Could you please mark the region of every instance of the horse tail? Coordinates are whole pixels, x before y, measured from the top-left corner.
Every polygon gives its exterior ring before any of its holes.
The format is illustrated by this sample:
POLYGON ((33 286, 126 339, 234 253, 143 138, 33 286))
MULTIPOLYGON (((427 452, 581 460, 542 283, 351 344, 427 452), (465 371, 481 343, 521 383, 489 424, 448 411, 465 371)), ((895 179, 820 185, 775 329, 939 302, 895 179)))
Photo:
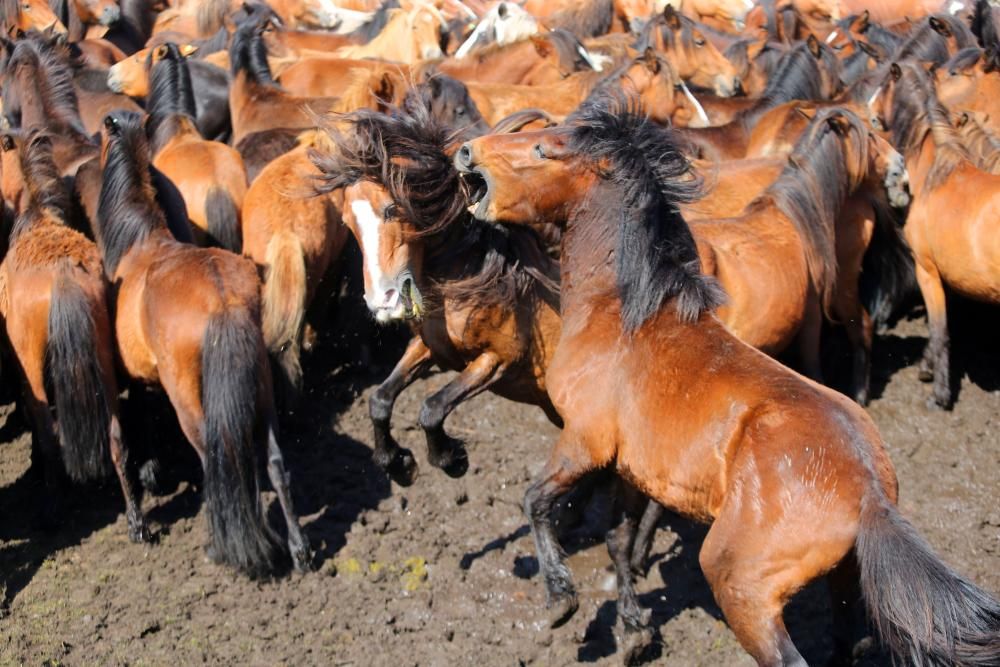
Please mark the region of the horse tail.
POLYGON ((211 187, 208 191, 205 204, 207 227, 208 234, 219 246, 238 254, 242 252, 242 244, 240 222, 240 213, 230 193, 221 187, 211 187))
POLYGON ((901 304, 916 292, 916 284, 914 262, 911 251, 903 236, 901 227, 897 222, 897 216, 885 207, 876 207, 872 237, 863 259, 860 292, 862 302, 871 317, 876 330, 881 332, 891 324, 901 304))
POLYGON ((111 417, 110 398, 107 393, 97 351, 100 344, 91 301, 81 285, 74 281, 69 267, 65 266, 58 273, 51 297, 47 326, 48 338, 46 371, 56 407, 63 462, 70 479, 81 482, 105 478, 112 472, 109 444, 109 428, 111 417))
POLYGON ((306 299, 306 271, 301 242, 292 231, 282 230, 275 233, 269 241, 265 253, 265 261, 268 267, 262 297, 264 338, 268 351, 273 355, 281 371, 285 387, 294 392, 300 387, 302 374, 300 362, 300 337, 305 317, 306 299))
POLYGON ((862 501, 859 533, 856 544, 862 592, 874 627, 882 640, 902 662, 919 667, 926 665, 954 665, 964 667, 1000 665, 1000 602, 951 569, 937 557, 927 543, 880 490, 872 490, 862 501))
POLYGON ((258 484, 259 466, 255 435, 258 412, 258 386, 267 367, 259 327, 249 311, 237 309, 212 316, 205 333, 202 350, 202 400, 205 428, 205 499, 210 529, 210 553, 214 559, 231 565, 253 577, 263 576, 273 572, 280 548, 263 515, 258 484))

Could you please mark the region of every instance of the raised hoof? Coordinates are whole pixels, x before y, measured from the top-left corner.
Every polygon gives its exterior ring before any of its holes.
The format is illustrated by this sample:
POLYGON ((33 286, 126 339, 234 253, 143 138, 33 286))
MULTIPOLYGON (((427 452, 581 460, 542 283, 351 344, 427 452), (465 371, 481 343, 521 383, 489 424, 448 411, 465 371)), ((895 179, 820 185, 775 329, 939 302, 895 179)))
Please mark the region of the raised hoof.
POLYGON ((138 522, 136 525, 129 524, 128 534, 129 540, 133 543, 152 543, 154 540, 151 532, 145 522, 138 522))
POLYGON ((407 487, 413 484, 416 478, 418 467, 411 450, 401 448, 385 469, 390 478, 400 486, 407 487))
POLYGON ((621 645, 621 649, 622 661, 624 665, 634 665, 639 663, 642 656, 652 643, 653 637, 652 629, 645 627, 640 629, 626 630, 621 645))
POLYGON ((557 628, 563 625, 570 620, 577 610, 579 605, 576 594, 567 594, 551 600, 548 605, 549 624, 552 629, 557 628))

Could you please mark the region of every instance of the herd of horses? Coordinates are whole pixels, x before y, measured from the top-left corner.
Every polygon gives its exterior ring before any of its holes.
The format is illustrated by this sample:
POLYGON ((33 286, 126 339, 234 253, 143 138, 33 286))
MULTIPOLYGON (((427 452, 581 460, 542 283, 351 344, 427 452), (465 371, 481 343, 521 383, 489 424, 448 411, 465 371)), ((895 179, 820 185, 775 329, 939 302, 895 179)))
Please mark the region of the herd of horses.
POLYGON ((366 305, 378 324, 404 321, 414 335, 395 367, 370 397, 374 461, 400 486, 415 483, 417 458, 393 438, 390 421, 397 396, 436 366, 458 374, 423 402, 419 416, 430 464, 457 478, 469 469, 467 449, 443 427, 455 406, 485 391, 538 407, 562 432, 524 501, 555 627, 579 606, 555 527, 569 497, 586 497, 600 484, 614 500, 607 544, 617 575, 622 656, 639 660, 652 637, 634 586, 664 508, 711 523, 699 560, 725 621, 760 665, 805 665, 784 627, 783 607, 800 588, 825 575, 834 601, 835 664, 851 664, 861 612, 892 655, 913 665, 1000 665, 1000 602, 944 564, 897 509, 897 476, 866 410, 874 335, 921 297, 930 332, 918 375, 932 385, 928 407, 948 409, 954 401, 945 292, 1000 304, 1000 113, 1000 12, 987 1, 888 0, 868 9, 859 0, 530 0, 274 0, 269 4, 223 0, 3 0, 0 192, 4 206, 0 295, 6 382, 22 384, 18 405, 32 426, 32 469, 44 482, 47 512, 57 513, 62 485, 118 475, 131 541, 150 540, 139 489, 157 469, 131 456, 120 413, 120 391, 163 390, 201 463, 211 558, 257 578, 312 566, 309 542, 299 524, 279 443, 278 419, 291 418, 310 350, 338 293, 342 254, 358 246, 366 305), (840 329, 851 346, 850 381, 840 392, 823 385, 826 333, 840 329), (260 501, 263 468, 281 506, 285 530, 269 527, 260 501))

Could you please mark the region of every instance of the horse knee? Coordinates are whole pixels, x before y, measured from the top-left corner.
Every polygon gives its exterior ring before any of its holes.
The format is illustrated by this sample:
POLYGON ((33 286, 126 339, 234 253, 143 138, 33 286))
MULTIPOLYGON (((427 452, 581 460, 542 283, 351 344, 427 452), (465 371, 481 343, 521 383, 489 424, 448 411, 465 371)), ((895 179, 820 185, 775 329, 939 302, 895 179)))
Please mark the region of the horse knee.
POLYGON ((445 416, 440 402, 433 396, 425 400, 421 408, 418 418, 419 425, 426 431, 435 430, 442 427, 445 416))
POLYGON ((369 399, 369 414, 372 421, 382 423, 390 421, 393 406, 393 401, 380 390, 376 390, 369 399))

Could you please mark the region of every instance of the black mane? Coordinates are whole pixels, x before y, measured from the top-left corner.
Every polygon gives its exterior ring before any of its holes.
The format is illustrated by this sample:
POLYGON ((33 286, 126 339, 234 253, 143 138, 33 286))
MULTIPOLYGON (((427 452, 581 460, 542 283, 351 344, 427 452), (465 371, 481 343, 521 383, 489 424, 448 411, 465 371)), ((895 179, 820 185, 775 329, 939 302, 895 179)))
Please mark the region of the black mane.
POLYGON ((949 35, 955 38, 958 50, 977 45, 975 37, 967 26, 961 21, 947 14, 935 14, 920 22, 908 38, 900 44, 894 52, 891 59, 895 61, 914 59, 921 62, 941 64, 949 59, 948 43, 949 35))
POLYGON ((63 222, 70 208, 70 200, 69 193, 61 178, 54 161, 51 136, 39 131, 32 131, 24 139, 16 140, 23 182, 27 198, 27 204, 15 222, 10 234, 11 241, 27 229, 48 210, 58 221, 63 222))
POLYGON ((803 42, 783 54, 776 65, 761 96, 761 100, 754 108, 769 109, 792 100, 822 100, 824 96, 822 85, 821 65, 839 81, 839 64, 833 51, 824 45, 819 45, 822 63, 811 53, 807 44, 803 42))
MULTIPOLYGON (((19 113, 20 101, 11 89, 15 87, 11 81, 22 68, 30 68, 35 72, 31 78, 40 104, 44 110, 48 128, 54 132, 71 131, 86 137, 86 132, 80 119, 78 99, 75 91, 73 72, 68 52, 63 46, 50 42, 43 34, 31 32, 18 40, 8 60, 5 73, 6 77, 3 96, 4 112, 9 116, 19 113)), ((19 91, 21 95, 32 95, 32 90, 19 91)))
POLYGON ((239 24, 232 37, 230 48, 231 71, 234 77, 242 72, 252 81, 259 84, 276 88, 280 87, 273 76, 267 58, 268 54, 267 47, 262 38, 263 31, 274 18, 264 12, 254 14, 239 24))
POLYGON ((137 112, 114 111, 105 118, 104 147, 102 152, 103 180, 98 203, 96 234, 107 275, 113 279, 119 263, 130 248, 148 238, 154 231, 167 228, 164 214, 156 203, 150 172, 150 154, 142 118, 137 112))
POLYGON ((499 305, 512 309, 523 299, 540 298, 554 304, 558 298, 558 270, 554 260, 548 257, 537 235, 527 229, 509 230, 475 220, 467 210, 470 200, 467 185, 454 166, 452 148, 457 147, 459 135, 454 129, 440 122, 426 105, 413 103, 404 111, 389 116, 366 109, 347 116, 355 131, 349 135, 331 133, 335 148, 330 154, 313 154, 312 159, 322 173, 317 190, 324 193, 363 180, 374 181, 386 188, 399 210, 399 216, 417 228, 416 236, 424 240, 424 271, 441 294, 459 305, 477 308, 499 305))
POLYGON ((617 287, 621 303, 621 320, 626 333, 633 333, 657 313, 668 300, 676 299, 676 315, 680 321, 694 321, 705 311, 710 311, 723 302, 724 294, 716 279, 701 274, 699 258, 691 232, 678 210, 678 204, 693 201, 701 194, 701 180, 693 173, 691 165, 679 148, 672 131, 652 123, 633 100, 617 95, 607 95, 586 103, 566 122, 573 127, 568 143, 569 150, 578 158, 589 164, 614 191, 613 198, 599 186, 591 206, 581 205, 582 215, 605 214, 615 211, 620 216, 615 250, 617 287))
MULTIPOLYGON (((188 65, 176 44, 168 42, 160 47, 166 50, 164 56, 151 67, 149 75, 150 79, 150 89, 147 98, 147 110, 149 117, 147 123, 147 136, 150 140, 155 155, 167 137, 159 137, 161 128, 169 120, 179 116, 189 119, 193 125, 196 117, 195 100, 188 65)), ((152 60, 153 54, 152 50, 147 58, 152 60)))
POLYGON ((398 0, 387 0, 375 11, 371 21, 360 26, 350 34, 351 37, 359 39, 361 43, 365 43, 369 42, 380 33, 387 25, 392 14, 390 10, 401 9, 398 0))

